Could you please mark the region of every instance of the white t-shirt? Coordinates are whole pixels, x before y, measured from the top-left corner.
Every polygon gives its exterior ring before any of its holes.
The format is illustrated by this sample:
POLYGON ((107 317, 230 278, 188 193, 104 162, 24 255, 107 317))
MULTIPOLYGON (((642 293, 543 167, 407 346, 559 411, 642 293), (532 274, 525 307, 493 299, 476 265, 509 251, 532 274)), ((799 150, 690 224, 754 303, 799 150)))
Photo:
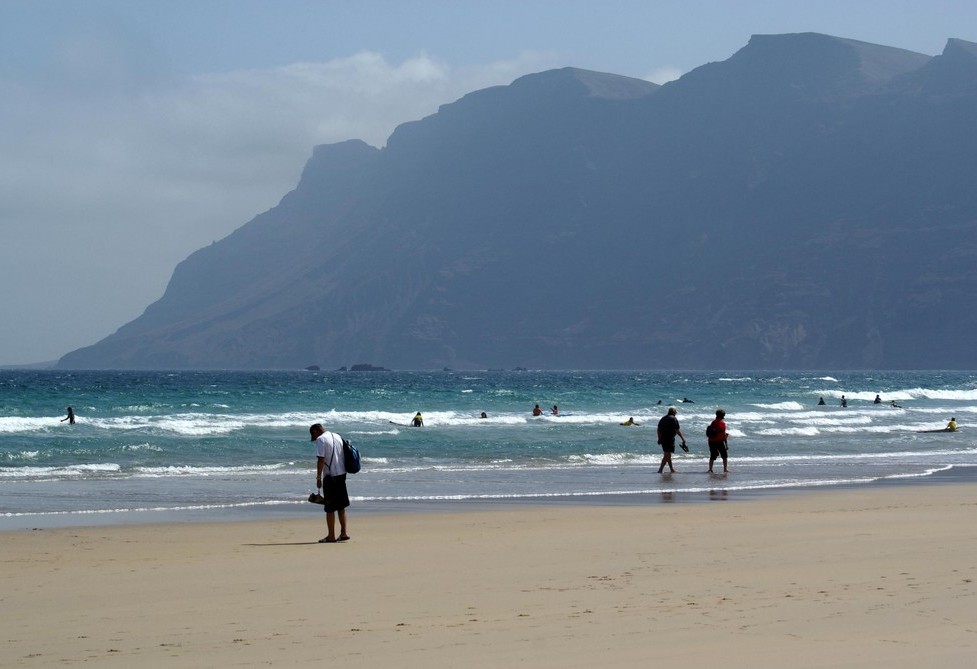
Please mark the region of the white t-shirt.
POLYGON ((316 456, 324 458, 323 476, 337 476, 346 474, 344 462, 344 455, 341 437, 334 433, 326 431, 316 439, 316 456))

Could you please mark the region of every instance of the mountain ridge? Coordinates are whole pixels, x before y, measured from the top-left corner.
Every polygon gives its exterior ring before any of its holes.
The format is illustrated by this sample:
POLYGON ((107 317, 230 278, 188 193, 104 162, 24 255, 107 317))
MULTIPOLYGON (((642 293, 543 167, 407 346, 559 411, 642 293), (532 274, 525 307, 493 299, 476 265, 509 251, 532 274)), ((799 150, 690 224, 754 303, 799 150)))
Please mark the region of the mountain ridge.
POLYGON ((401 369, 568 368, 929 368, 977 364, 969 343, 931 322, 950 310, 962 332, 974 321, 973 227, 977 224, 977 191, 969 166, 977 156, 972 121, 977 111, 977 79, 970 81, 972 44, 950 39, 942 55, 933 57, 841 38, 806 33, 756 37, 726 61, 707 64, 664 86, 570 67, 521 77, 511 84, 470 93, 430 116, 398 126, 382 149, 354 140, 315 148, 295 189, 276 207, 179 263, 163 297, 137 319, 95 345, 65 355, 59 367, 336 368, 363 360, 401 369))

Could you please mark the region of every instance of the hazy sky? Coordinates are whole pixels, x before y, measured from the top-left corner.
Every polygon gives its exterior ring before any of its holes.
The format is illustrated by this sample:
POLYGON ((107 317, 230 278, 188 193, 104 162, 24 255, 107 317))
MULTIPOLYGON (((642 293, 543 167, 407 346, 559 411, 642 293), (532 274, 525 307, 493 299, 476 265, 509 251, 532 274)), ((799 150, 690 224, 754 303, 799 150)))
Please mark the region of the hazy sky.
POLYGON ((815 31, 937 55, 951 36, 977 42, 976 0, 679 0, 482 0, 0 0, 0 365, 46 361, 107 336, 161 296, 175 265, 196 249, 225 236, 280 200, 294 185, 314 145, 358 137, 381 147, 397 124, 425 116, 467 92, 554 67, 573 66, 664 82, 707 62, 727 59, 755 34, 815 31))

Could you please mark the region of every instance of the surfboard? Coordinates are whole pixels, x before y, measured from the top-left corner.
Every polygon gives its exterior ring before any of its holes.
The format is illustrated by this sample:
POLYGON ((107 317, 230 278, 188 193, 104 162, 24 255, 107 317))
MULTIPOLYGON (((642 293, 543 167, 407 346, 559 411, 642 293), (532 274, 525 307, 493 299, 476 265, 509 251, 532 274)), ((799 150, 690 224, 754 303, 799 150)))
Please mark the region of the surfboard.
POLYGON ((960 431, 961 428, 958 427, 956 431, 952 431, 944 429, 940 429, 926 430, 918 431, 918 433, 952 433, 960 431))

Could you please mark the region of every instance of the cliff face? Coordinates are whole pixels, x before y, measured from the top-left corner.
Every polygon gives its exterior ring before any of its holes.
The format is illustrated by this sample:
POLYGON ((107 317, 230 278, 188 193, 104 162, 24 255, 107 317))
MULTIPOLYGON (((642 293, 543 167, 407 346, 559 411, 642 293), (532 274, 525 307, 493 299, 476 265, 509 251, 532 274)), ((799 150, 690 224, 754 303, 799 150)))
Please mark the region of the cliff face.
POLYGON ((162 299, 106 340, 64 356, 62 368, 295 368, 315 364, 330 368, 366 360, 394 368, 542 367, 547 368, 974 368, 977 356, 966 335, 976 310, 977 202, 977 46, 955 39, 936 57, 815 34, 759 36, 726 61, 706 65, 662 87, 633 79, 569 68, 522 77, 513 84, 472 93, 427 118, 400 126, 382 151, 356 141, 316 148, 296 189, 275 208, 179 264, 162 299))

